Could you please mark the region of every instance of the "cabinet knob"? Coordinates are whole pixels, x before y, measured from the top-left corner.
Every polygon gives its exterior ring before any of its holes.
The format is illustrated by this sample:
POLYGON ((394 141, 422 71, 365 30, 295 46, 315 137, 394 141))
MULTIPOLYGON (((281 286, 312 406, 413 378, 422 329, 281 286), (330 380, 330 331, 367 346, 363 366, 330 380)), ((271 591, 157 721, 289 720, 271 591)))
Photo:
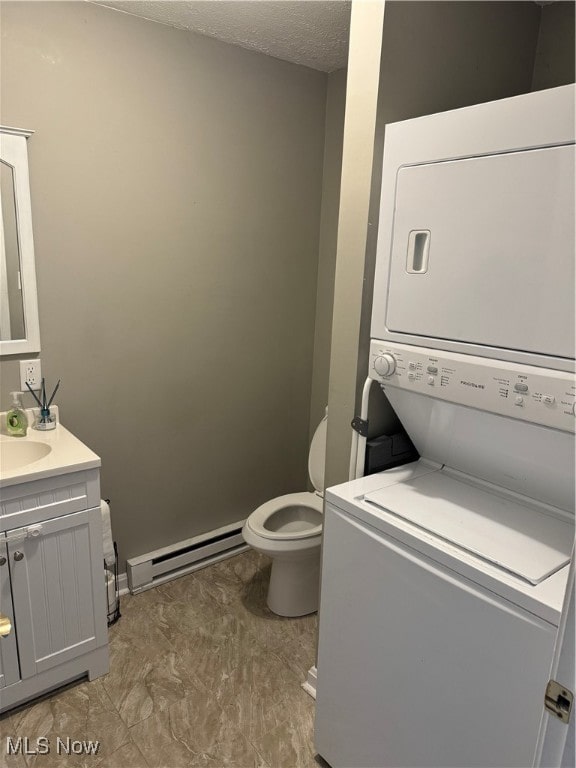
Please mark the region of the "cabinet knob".
POLYGON ((9 635, 11 631, 12 627, 11 620, 6 616, 0 613, 0 637, 5 637, 9 635))
POLYGON ((21 561, 24 557, 24 553, 20 551, 16 551, 14 554, 14 560, 17 561, 21 561))
POLYGON ((1 556, 0 559, 0 566, 2 566, 6 564, 7 560, 7 558, 3 556, 1 556))

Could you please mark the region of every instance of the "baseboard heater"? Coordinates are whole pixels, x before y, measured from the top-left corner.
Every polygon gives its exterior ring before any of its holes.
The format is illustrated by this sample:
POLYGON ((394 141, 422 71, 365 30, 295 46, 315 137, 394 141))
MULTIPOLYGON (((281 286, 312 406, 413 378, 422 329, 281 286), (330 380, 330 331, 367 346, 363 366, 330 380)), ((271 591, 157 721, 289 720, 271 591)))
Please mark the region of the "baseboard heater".
POLYGON ((235 523, 154 551, 138 557, 127 560, 127 575, 130 592, 135 594, 225 559, 248 549, 241 535, 241 531, 245 521, 241 520, 235 523))

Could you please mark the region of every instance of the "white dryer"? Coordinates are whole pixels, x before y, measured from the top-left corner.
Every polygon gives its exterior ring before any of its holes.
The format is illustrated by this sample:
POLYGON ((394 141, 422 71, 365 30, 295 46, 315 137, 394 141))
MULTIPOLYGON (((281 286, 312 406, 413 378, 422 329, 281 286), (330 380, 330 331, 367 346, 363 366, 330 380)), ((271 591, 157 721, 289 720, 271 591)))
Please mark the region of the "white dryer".
POLYGON ((532 766, 574 539, 575 400, 574 353, 574 88, 564 87, 387 127, 369 375, 378 381, 420 453, 420 461, 326 490, 318 664, 316 747, 333 768, 532 766))

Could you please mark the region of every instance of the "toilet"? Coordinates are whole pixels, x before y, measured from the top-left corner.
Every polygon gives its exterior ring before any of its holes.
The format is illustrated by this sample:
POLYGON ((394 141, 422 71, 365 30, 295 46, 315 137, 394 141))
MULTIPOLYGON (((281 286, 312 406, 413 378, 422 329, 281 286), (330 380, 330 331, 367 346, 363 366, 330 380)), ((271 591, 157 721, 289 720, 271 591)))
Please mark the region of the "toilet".
POLYGON ((327 410, 326 414, 315 431, 310 447, 308 465, 309 475, 315 491, 289 494, 277 497, 263 504, 251 513, 246 521, 242 531, 244 539, 253 549, 272 558, 272 568, 267 598, 268 607, 276 614, 288 617, 302 616, 318 610, 320 553, 323 513, 324 469, 326 452, 327 410))

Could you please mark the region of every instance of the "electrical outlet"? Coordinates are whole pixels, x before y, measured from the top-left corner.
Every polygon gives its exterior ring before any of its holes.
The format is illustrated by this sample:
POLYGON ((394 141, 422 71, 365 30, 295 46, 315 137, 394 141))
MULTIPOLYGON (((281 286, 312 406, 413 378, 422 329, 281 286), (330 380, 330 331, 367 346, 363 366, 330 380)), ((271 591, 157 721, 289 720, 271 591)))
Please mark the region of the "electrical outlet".
POLYGON ((40 390, 41 388, 42 377, 41 368, 41 360, 39 359, 20 360, 20 370, 21 390, 24 392, 28 392, 27 382, 33 390, 40 390))

